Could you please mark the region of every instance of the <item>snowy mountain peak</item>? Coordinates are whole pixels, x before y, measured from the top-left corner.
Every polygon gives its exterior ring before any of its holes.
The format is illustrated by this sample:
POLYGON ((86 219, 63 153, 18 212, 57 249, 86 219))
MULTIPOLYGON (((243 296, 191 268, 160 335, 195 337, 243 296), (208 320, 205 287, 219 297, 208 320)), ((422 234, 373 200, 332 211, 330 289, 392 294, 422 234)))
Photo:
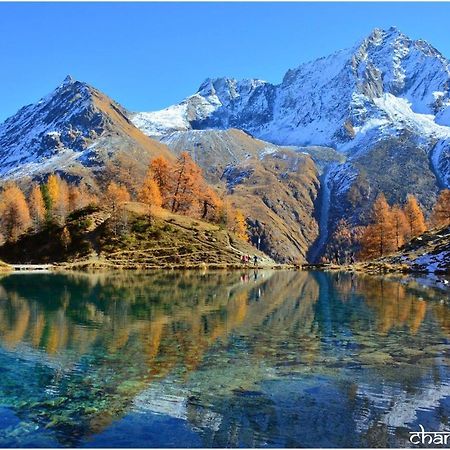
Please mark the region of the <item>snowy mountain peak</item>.
POLYGON ((64 85, 71 84, 75 82, 75 79, 69 74, 68 74, 63 81, 62 85, 64 85))
POLYGON ((407 36, 402 33, 397 27, 391 26, 389 29, 385 30, 386 29, 376 28, 364 39, 374 44, 381 45, 388 40, 394 40, 400 38, 407 38, 407 36))
POLYGON ((255 136, 278 144, 299 145, 325 145, 347 152, 361 147, 360 138, 367 139, 367 133, 395 133, 401 129, 410 129, 415 132, 422 132, 428 136, 441 137, 447 133, 446 127, 450 126, 450 62, 425 41, 411 39, 396 28, 392 27, 386 30, 376 28, 364 39, 351 48, 338 51, 331 55, 308 62, 288 71, 278 86, 259 80, 238 80, 231 78, 206 79, 197 92, 179 104, 158 112, 135 114, 131 120, 148 135, 162 135, 181 130, 213 128, 225 129, 232 127, 239 128, 255 136), (396 115, 392 114, 392 106, 395 102, 396 115), (419 128, 426 123, 427 127, 419 128))
MULTIPOLYGON (((95 139, 102 135, 110 125, 111 121, 108 117, 108 113, 102 110, 101 102, 107 103, 113 102, 94 88, 84 83, 67 76, 63 83, 49 94, 36 103, 24 107, 0 125, 0 174, 7 174, 15 170, 20 165, 36 163, 58 155, 65 154, 69 151, 81 152, 95 139)), ((121 110, 120 106, 116 105, 117 111, 121 110)), ((125 110, 121 112, 125 117, 125 110)))

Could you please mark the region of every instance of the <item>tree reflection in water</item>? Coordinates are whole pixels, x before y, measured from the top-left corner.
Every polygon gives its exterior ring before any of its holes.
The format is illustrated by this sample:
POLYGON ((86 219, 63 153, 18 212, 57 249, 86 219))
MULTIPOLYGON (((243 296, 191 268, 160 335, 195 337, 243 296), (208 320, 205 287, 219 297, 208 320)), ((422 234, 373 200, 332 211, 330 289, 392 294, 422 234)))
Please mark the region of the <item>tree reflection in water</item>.
POLYGON ((19 425, 13 421, 0 428, 0 445, 98 445, 149 446, 154 445, 247 446, 316 446, 395 445, 407 443, 408 431, 417 429, 418 420, 427 420, 433 430, 446 429, 449 397, 447 343, 449 328, 448 292, 423 287, 418 283, 365 276, 285 271, 263 272, 204 272, 9 275, 0 280, 0 405, 20 420, 19 425), (188 435, 179 430, 179 440, 162 426, 157 430, 162 441, 121 429, 137 427, 142 417, 176 418, 188 435))

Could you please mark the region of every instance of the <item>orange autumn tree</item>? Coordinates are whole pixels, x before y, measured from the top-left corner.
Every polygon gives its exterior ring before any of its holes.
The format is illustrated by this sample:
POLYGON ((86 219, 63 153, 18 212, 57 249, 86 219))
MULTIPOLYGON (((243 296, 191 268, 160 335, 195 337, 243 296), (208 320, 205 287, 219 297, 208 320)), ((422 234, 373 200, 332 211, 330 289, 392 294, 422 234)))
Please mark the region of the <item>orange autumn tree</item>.
POLYGON ((44 200, 42 194, 41 187, 35 183, 32 188, 29 198, 29 208, 34 230, 37 231, 40 229, 45 222, 46 216, 46 210, 44 200))
POLYGON ((219 220, 222 206, 222 201, 216 191, 207 183, 203 177, 201 168, 196 164, 187 152, 182 152, 175 162, 168 160, 161 156, 156 158, 151 161, 146 179, 152 178, 157 183, 162 200, 161 206, 170 210, 175 213, 179 213, 193 215, 209 221, 218 222, 219 220))
POLYGON ((208 220, 214 222, 218 222, 220 217, 220 212, 222 205, 222 201, 218 195, 215 190, 205 184, 201 190, 199 200, 201 211, 201 219, 208 220))
POLYGON ((149 167, 149 171, 147 177, 151 175, 156 182, 159 188, 162 199, 162 206, 167 208, 170 205, 171 195, 173 184, 173 170, 172 163, 162 156, 161 156, 154 159, 151 163, 149 167))
POLYGON ((187 152, 182 152, 175 163, 173 181, 174 179, 171 203, 171 212, 187 212, 192 206, 195 200, 199 198, 200 194, 200 190, 203 180, 200 167, 195 163, 187 152))
POLYGON ((19 187, 13 183, 6 186, 0 197, 0 217, 2 232, 2 234, 7 241, 16 241, 20 235, 26 231, 31 224, 31 219, 29 209, 23 193, 19 187))
POLYGON ((66 217, 69 212, 69 187, 66 181, 62 179, 56 174, 51 174, 48 179, 47 183, 47 187, 48 193, 50 200, 51 209, 49 212, 49 216, 53 219, 60 223, 63 223, 66 217))
POLYGON ((383 256, 393 251, 395 247, 394 238, 393 219, 391 210, 383 193, 378 195, 378 196, 373 205, 371 215, 372 223, 366 227, 361 238, 361 251, 360 256, 364 259, 371 259, 383 256))
POLYGON ((74 185, 69 186, 69 190, 68 203, 70 212, 80 209, 84 208, 89 205, 98 203, 96 196, 91 194, 88 189, 85 183, 81 182, 78 186, 74 185))
POLYGON ((131 197, 136 198, 142 181, 142 165, 138 163, 135 159, 126 153, 118 151, 113 158, 107 161, 100 177, 102 180, 102 184, 108 184, 112 179, 121 186, 124 186, 130 194, 131 197))
POLYGON ((249 240, 247 223, 247 219, 241 210, 234 208, 228 198, 225 198, 222 203, 218 212, 218 221, 229 230, 233 232, 241 239, 245 241, 249 240))
POLYGON ((139 200, 147 205, 148 209, 148 214, 151 215, 152 210, 156 208, 156 209, 161 208, 163 200, 159 187, 157 183, 150 172, 149 172, 140 190, 138 197, 139 200))
POLYGON ((442 227, 450 224, 450 189, 446 189, 441 191, 433 208, 431 216, 431 222, 432 226, 437 227, 442 227))
POLYGON ((408 227, 408 222, 405 214, 403 209, 398 205, 394 205, 391 210, 392 214, 392 222, 394 235, 395 245, 395 249, 398 250, 405 242, 405 237, 407 233, 408 227))
POLYGON ((349 262, 352 260, 355 249, 358 244, 357 233, 356 235, 357 228, 350 225, 350 223, 345 219, 341 219, 338 223, 331 237, 331 242, 327 252, 331 260, 335 260, 336 263, 349 262))
POLYGON ((130 201, 130 195, 126 187, 118 184, 114 182, 111 182, 106 189, 105 198, 106 203, 113 213, 114 214, 118 210, 120 205, 126 202, 130 201))
POLYGON ((123 206, 124 203, 130 201, 130 195, 126 187, 113 182, 111 182, 107 187, 104 200, 111 213, 110 225, 113 233, 116 237, 119 231, 125 232, 128 226, 128 217, 126 209, 123 206))
POLYGON ((248 241, 247 227, 247 223, 246 218, 242 211, 240 210, 235 210, 233 219, 234 225, 232 231, 234 231, 237 236, 241 239, 245 241, 248 241))
POLYGON ((426 231, 426 224, 424 215, 415 196, 408 194, 405 206, 404 211, 407 221, 408 231, 407 235, 409 240, 421 234, 426 231))

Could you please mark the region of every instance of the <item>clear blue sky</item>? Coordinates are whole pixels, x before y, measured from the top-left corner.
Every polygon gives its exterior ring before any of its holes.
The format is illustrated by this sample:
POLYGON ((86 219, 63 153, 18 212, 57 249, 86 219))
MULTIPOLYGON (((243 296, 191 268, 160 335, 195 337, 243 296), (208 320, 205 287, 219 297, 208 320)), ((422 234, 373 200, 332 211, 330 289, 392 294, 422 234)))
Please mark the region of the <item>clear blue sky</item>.
POLYGON ((179 101, 194 92, 206 77, 225 76, 244 78, 256 77, 278 83, 288 68, 295 67, 302 62, 326 55, 338 49, 348 47, 366 36, 374 27, 389 28, 392 24, 413 38, 424 38, 450 58, 449 20, 450 3, 152 3, 0 3, 0 121, 16 112, 21 106, 36 101, 56 87, 67 74, 96 86, 131 110, 138 111, 159 109, 179 101))

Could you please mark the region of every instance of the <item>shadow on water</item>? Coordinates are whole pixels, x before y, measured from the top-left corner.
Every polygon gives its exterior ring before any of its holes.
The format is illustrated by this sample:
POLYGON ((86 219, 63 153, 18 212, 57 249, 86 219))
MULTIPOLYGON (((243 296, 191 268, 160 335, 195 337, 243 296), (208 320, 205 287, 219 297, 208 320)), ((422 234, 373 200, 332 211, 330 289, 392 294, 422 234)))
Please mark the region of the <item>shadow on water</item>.
POLYGON ((448 343, 450 324, 449 293, 424 286, 419 282, 350 275, 285 271, 241 272, 181 272, 141 274, 120 273, 100 274, 44 274, 10 275, 0 279, 0 447, 28 446, 171 447, 187 446, 226 447, 258 446, 300 447, 407 446, 410 431, 417 430, 420 423, 432 430, 447 430, 450 402, 448 343))

